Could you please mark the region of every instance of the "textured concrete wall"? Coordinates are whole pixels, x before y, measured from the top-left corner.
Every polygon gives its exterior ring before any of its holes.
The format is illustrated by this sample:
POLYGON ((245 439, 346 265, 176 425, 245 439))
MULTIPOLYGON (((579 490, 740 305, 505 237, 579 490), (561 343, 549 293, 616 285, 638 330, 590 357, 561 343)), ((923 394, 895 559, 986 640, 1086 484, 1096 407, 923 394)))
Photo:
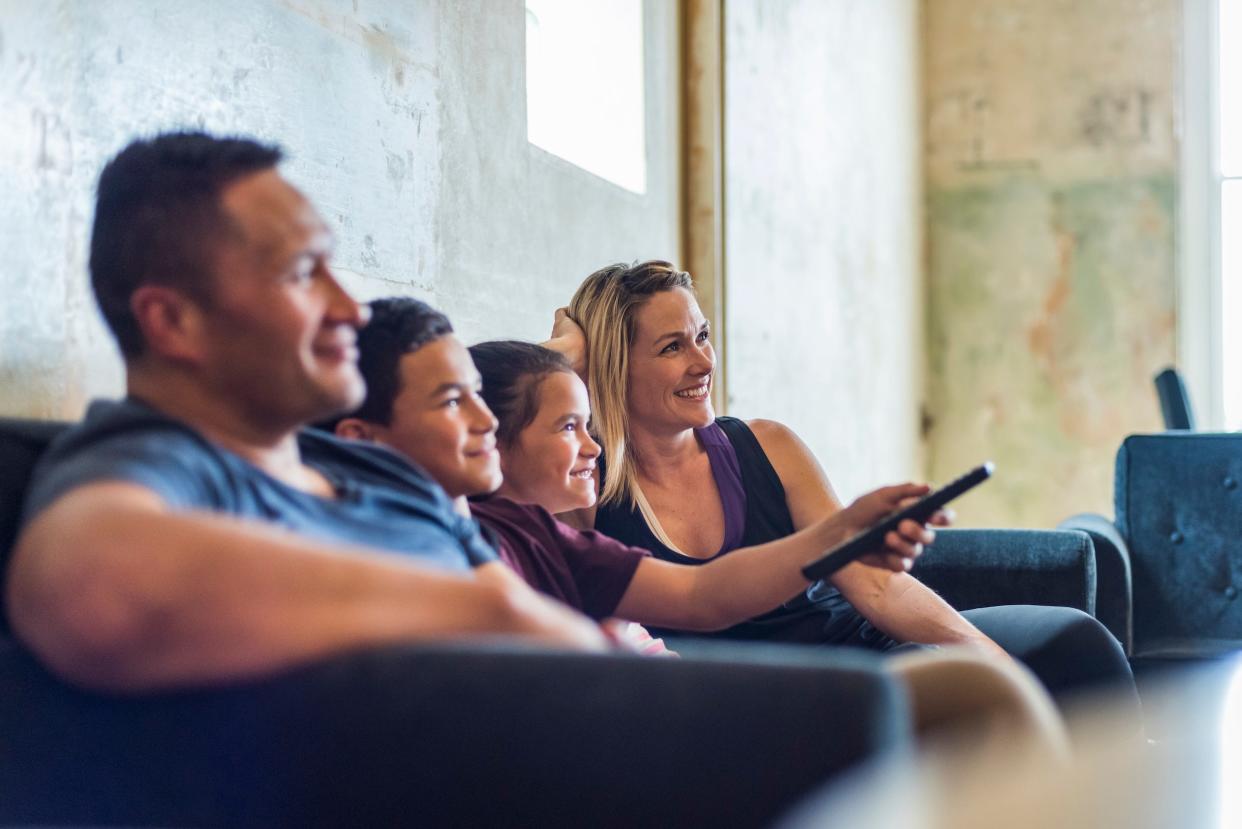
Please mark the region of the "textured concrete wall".
POLYGON ((931 477, 945 480, 986 457, 996 458, 1000 474, 958 510, 964 523, 1045 527, 1076 511, 1111 512, 1113 455, 1125 434, 1161 425, 1150 377, 1174 357, 1176 191, 1178 149, 1175 127, 1179 6, 1178 0, 927 0, 923 3, 926 139, 928 290, 927 460, 931 477))
POLYGON ((763 416, 789 423, 812 447, 842 496, 851 497, 869 486, 921 473, 917 416, 921 389, 920 167, 917 3, 903 0, 728 0, 725 5, 725 224, 730 412, 745 417, 763 416))
POLYGON ((85 263, 92 188, 102 162, 134 135, 185 125, 249 133, 281 142, 293 155, 286 172, 314 198, 339 238, 337 265, 347 284, 362 297, 408 292, 442 305, 469 340, 493 336, 541 337, 582 276, 601 264, 618 259, 676 255, 679 236, 676 170, 676 22, 673 4, 647 3, 648 194, 639 196, 609 184, 527 144, 525 128, 523 0, 415 0, 394 4, 368 0, 89 2, 34 3, 0 0, 0 293, 0 414, 75 417, 90 396, 120 392, 122 367, 88 294, 85 263))

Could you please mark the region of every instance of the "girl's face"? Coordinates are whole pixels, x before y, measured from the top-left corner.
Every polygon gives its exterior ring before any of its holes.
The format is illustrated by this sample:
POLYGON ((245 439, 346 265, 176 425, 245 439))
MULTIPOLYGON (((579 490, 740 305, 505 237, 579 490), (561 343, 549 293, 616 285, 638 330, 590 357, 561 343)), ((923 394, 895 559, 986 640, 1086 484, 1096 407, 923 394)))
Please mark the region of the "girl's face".
POLYGON ((596 500, 595 463, 601 449, 586 431, 590 416, 588 393, 582 381, 572 372, 558 371, 544 377, 536 390, 536 413, 534 419, 508 444, 501 447, 501 466, 504 482, 502 493, 518 501, 537 504, 554 513, 593 506, 596 500))
POLYGON ((715 356, 709 337, 708 324, 692 294, 682 287, 654 294, 638 311, 635 318, 635 331, 629 354, 627 409, 632 425, 654 432, 675 432, 708 426, 715 419, 710 394, 715 356))

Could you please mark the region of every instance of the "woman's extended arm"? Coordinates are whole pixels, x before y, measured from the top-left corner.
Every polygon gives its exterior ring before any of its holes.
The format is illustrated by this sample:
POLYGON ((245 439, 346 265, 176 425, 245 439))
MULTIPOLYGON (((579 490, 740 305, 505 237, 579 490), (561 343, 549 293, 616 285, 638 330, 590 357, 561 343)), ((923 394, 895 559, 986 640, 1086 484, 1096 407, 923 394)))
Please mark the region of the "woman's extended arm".
MULTIPOLYGON (((1004 652, 932 591, 908 574, 856 562, 843 568, 832 578, 832 582, 859 612, 875 626, 897 640, 933 644, 972 644, 1000 653, 1004 652)), ((754 420, 749 425, 784 485, 787 502, 796 529, 807 527, 840 510, 840 504, 824 472, 806 445, 788 428, 774 421, 754 420)))
MULTIPOLYGON (((902 506, 907 500, 927 494, 927 486, 907 484, 885 487, 864 495, 844 510, 839 509, 791 535, 763 544, 740 549, 701 566, 673 564, 652 558, 642 560, 617 609, 618 615, 646 624, 691 630, 717 630, 767 612, 807 587, 799 569, 824 552, 902 506)), ((932 541, 934 533, 915 521, 906 521, 886 538, 886 551, 870 558, 904 573, 905 565, 921 552, 922 545, 932 541)), ((882 572, 890 572, 882 567, 873 567, 882 572)))

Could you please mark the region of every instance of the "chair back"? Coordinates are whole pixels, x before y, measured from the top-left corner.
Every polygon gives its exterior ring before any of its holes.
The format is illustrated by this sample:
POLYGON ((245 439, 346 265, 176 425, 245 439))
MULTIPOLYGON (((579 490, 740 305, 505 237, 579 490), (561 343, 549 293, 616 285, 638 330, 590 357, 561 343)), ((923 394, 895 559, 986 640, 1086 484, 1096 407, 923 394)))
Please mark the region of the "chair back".
POLYGON ((0 643, 8 636, 9 630, 3 592, 4 581, 13 544, 18 530, 25 493, 35 464, 54 437, 68 427, 66 423, 8 418, 0 418, 0 643))
POLYGON ((1173 367, 1165 369, 1155 376, 1154 381, 1162 412, 1165 428, 1169 430, 1194 430, 1195 424, 1188 393, 1180 373, 1173 367))
POLYGON ((1115 472, 1115 511, 1117 527, 1128 546, 1132 571, 1133 654, 1137 657, 1206 657, 1242 648, 1242 434, 1170 433, 1128 436, 1118 451, 1115 472))

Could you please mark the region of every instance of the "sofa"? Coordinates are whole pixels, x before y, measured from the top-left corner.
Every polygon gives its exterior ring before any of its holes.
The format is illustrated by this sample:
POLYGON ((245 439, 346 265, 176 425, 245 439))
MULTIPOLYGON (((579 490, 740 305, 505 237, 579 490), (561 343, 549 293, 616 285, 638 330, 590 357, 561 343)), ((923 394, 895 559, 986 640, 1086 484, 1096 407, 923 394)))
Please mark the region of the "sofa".
POLYGON ((1097 559, 1097 617, 1118 636, 1135 664, 1168 664, 1219 658, 1242 650, 1242 460, 1242 434, 1172 431, 1163 433, 1130 435, 1116 453, 1113 520, 1096 514, 1080 514, 1063 521, 1060 528, 1085 532, 1091 536, 1097 559))
MULTIPOLYGON (((175 692, 117 695, 77 689, 51 675, 4 630, 0 628, 0 824, 359 825, 399 823, 473 825, 766 825, 805 793, 866 759, 906 750, 911 742, 905 693, 869 653, 830 649, 699 643, 692 658, 670 659, 570 654, 504 644, 389 647, 355 652, 259 679, 175 692)), ((964 607, 996 602, 1068 603, 1089 611, 1095 575, 1090 539, 1080 532, 946 531, 919 567, 926 578, 964 607)), ((0 567, 11 549, 26 483, 40 453, 64 424, 0 418, 0 567)))

